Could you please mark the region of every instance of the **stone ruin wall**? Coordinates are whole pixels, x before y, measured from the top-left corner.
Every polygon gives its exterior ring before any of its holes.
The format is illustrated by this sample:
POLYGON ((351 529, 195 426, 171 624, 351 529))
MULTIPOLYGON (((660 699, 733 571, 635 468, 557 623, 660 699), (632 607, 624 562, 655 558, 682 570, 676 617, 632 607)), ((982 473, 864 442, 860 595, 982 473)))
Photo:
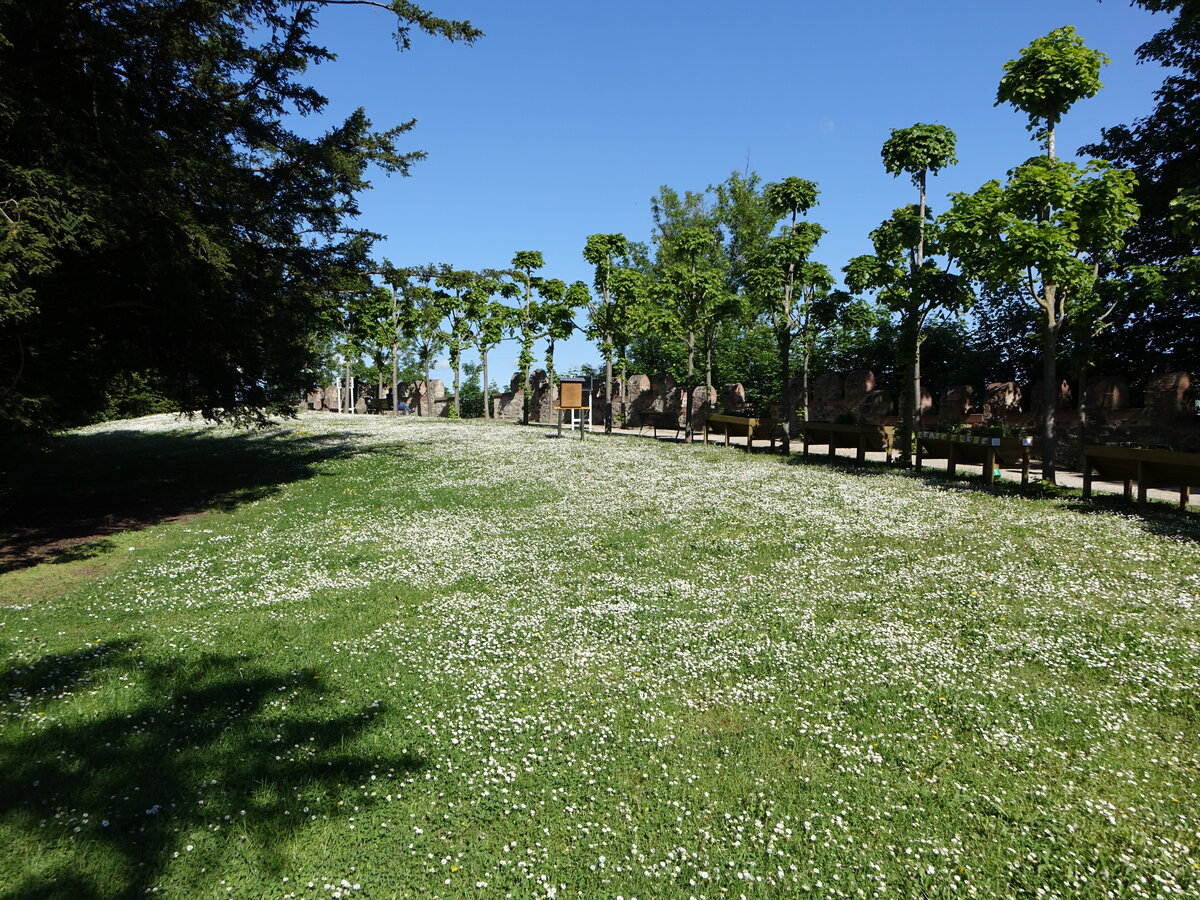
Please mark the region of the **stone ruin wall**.
MULTIPOLYGON (((339 388, 335 385, 331 385, 311 392, 306 395, 303 407, 312 410, 337 411, 339 407, 339 388)), ((355 413, 365 414, 369 411, 367 402, 368 398, 372 400, 385 399, 390 389, 390 383, 381 388, 377 384, 360 382, 355 385, 355 413)), ((438 379, 431 379, 429 383, 431 398, 428 402, 433 408, 432 414, 436 417, 448 417, 452 402, 447 398, 443 381, 438 379)), ((419 399, 423 392, 424 380, 413 382, 398 384, 399 401, 407 403, 411 411, 416 412, 419 399)))
MULTIPOLYGON (((652 424, 662 427, 683 427, 686 414, 687 398, 686 386, 677 385, 673 377, 666 373, 654 376, 636 375, 629 377, 623 393, 619 379, 614 379, 612 394, 614 424, 618 427, 640 428, 652 424)), ((530 421, 548 424, 556 424, 558 420, 546 372, 539 370, 531 374, 531 400, 530 421)), ((492 397, 493 416, 499 420, 518 421, 522 418, 524 395, 520 373, 514 375, 507 391, 492 397)), ((697 385, 692 400, 692 419, 694 428, 700 428, 711 411, 710 403, 719 393, 697 385)), ((602 424, 605 400, 603 378, 594 378, 590 397, 594 424, 602 424)), ((744 404, 744 391, 740 396, 744 404)), ((717 408, 726 409, 722 403, 717 408)))
MULTIPOLYGON (((1080 404, 1067 380, 1060 383, 1054 415, 1059 434, 1059 455, 1067 462, 1073 461, 1082 436, 1085 443, 1158 445, 1200 452, 1200 425, 1193 396, 1193 379, 1188 373, 1172 372, 1152 376, 1144 386, 1144 406, 1133 408, 1128 382, 1123 376, 1096 376, 1091 378, 1080 404)), ((940 392, 936 404, 930 392, 922 390, 922 430, 938 430, 957 425, 1003 424, 1025 429, 1035 436, 1044 415, 1041 383, 1035 382, 1025 390, 1014 381, 991 383, 980 393, 971 385, 951 385, 940 392)), ((812 381, 810 415, 814 421, 852 420, 872 424, 894 424, 899 417, 889 393, 874 390, 874 379, 870 372, 823 374, 812 381)))
MULTIPOLYGON (((1152 376, 1144 388, 1144 405, 1132 408, 1128 381, 1122 376, 1093 376, 1079 405, 1067 380, 1061 381, 1055 413, 1063 447, 1073 454, 1081 426, 1087 442, 1161 444, 1200 452, 1200 422, 1196 415, 1192 378, 1188 373, 1172 372, 1152 376)), ((1026 389, 1012 381, 991 383, 981 393, 969 385, 951 385, 940 392, 936 400, 927 389, 922 391, 922 430, 937 430, 953 425, 1006 424, 1036 432, 1043 414, 1041 386, 1037 381, 1026 389)), ((897 422, 896 400, 890 391, 877 389, 875 376, 869 369, 840 373, 826 373, 810 379, 809 416, 812 421, 840 421, 891 426, 897 422)), ((613 417, 617 427, 684 427, 687 392, 670 374, 630 376, 622 393, 619 378, 613 381, 613 417)), ((693 392, 692 427, 700 429, 711 412, 744 416, 752 410, 742 384, 729 384, 719 389, 697 385, 693 392)), ((549 424, 558 422, 547 375, 540 369, 531 374, 532 401, 530 421, 549 424)), ((522 418, 524 395, 520 373, 513 375, 507 391, 491 397, 494 418, 516 422, 522 418)), ((306 404, 309 409, 337 410, 338 388, 330 386, 307 395, 306 404)), ((441 380, 431 380, 433 415, 448 417, 451 406, 441 380)), ((603 379, 592 379, 593 423, 602 424, 604 401, 603 379)), ((357 385, 356 412, 367 412, 365 398, 380 396, 378 385, 357 385)), ((399 397, 415 411, 422 381, 401 385, 399 397)), ((799 378, 791 384, 791 398, 798 408, 803 398, 799 378)), ((765 412, 773 418, 783 418, 779 403, 765 412)))
MULTIPOLYGON (((1035 427, 1041 413, 1041 388, 1037 381, 1027 389, 1012 381, 991 383, 981 392, 969 385, 952 385, 941 391, 936 399, 926 388, 922 390, 922 426, 931 430, 957 424, 1005 423, 1020 427, 1035 427)), ((1176 372, 1152 377, 1145 389, 1145 407, 1131 409, 1128 382, 1120 377, 1096 377, 1091 380, 1084 403, 1084 414, 1089 421, 1114 426, 1177 424, 1195 417, 1189 393, 1193 383, 1189 374, 1176 372)), ((890 391, 878 389, 873 371, 859 370, 846 373, 825 373, 810 380, 809 416, 814 421, 852 420, 868 424, 894 424, 898 419, 895 396, 890 391)), ((682 426, 687 390, 668 374, 649 376, 642 374, 630 376, 623 404, 619 381, 614 384, 614 416, 619 418, 623 412, 630 427, 639 427, 654 416, 666 421, 674 413, 682 426)), ((731 384, 718 389, 696 386, 692 412, 720 411, 725 414, 746 414, 750 409, 742 384, 731 384)), ((507 392, 492 397, 495 417, 514 421, 521 416, 524 395, 519 374, 514 376, 507 392)), ((531 375, 533 395, 532 421, 555 421, 546 373, 539 370, 531 375)), ((1055 420, 1068 427, 1078 422, 1079 414, 1069 383, 1063 380, 1055 420)), ((603 408, 603 380, 593 380, 593 400, 597 411, 603 408)), ((799 379, 791 384, 791 398, 798 408, 803 397, 799 379)), ((768 414, 780 418, 780 404, 774 404, 768 414)))

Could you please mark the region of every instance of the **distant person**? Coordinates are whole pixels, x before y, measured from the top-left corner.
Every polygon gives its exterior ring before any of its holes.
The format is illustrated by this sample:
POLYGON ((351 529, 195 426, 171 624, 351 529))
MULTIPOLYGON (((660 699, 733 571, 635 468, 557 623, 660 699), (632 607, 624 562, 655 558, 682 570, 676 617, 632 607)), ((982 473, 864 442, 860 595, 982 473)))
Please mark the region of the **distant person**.
POLYGON ((396 406, 396 410, 397 414, 407 414, 409 411, 409 407, 407 403, 401 400, 396 406))

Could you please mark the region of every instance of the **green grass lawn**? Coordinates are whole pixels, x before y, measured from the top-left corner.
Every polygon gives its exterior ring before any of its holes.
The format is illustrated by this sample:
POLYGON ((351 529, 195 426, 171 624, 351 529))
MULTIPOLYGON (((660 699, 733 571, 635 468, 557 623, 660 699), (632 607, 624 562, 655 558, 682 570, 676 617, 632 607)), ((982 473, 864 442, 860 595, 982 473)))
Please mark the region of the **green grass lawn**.
MULTIPOLYGON (((11 476, 8 506, 125 503, 154 526, 87 534, 103 516, 57 528, 65 540, 0 575, 0 897, 608 897, 1119 897, 1200 896, 1200 531, 1196 519, 1161 506, 1143 517, 1113 501, 1095 506, 980 490, 871 468, 855 471, 720 448, 685 447, 629 438, 558 440, 515 426, 311 414, 277 429, 244 433, 153 418, 66 435, 31 470, 11 476)), ((29 547, 55 533, 49 520, 22 538, 29 547)))

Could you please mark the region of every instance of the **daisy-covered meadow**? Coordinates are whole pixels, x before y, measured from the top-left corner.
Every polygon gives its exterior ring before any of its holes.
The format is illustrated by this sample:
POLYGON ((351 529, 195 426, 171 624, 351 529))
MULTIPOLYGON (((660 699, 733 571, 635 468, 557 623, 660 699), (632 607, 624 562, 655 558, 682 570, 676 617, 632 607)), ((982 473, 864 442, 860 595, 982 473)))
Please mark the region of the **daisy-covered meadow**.
POLYGON ((289 473, 278 484, 232 497, 204 514, 117 536, 96 557, 64 558, 0 577, 0 897, 372 898, 1167 897, 1200 895, 1200 529, 1188 516, 981 491, 874 468, 856 471, 715 447, 686 447, 627 437, 551 440, 544 431, 488 423, 313 415, 249 434, 163 416, 93 427, 66 439, 136 459, 144 442, 184 442, 220 460, 253 451, 289 473))

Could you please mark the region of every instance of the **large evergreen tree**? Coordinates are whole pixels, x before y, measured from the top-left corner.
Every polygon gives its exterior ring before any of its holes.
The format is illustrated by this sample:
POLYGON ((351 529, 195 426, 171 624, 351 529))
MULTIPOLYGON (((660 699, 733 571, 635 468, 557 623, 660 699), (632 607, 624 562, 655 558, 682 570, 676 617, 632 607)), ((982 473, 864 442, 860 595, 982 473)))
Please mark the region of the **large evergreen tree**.
MULTIPOLYGON (((86 417, 101 406, 106 385, 128 371, 152 372, 159 390, 184 409, 235 415, 282 409, 308 382, 321 342, 337 315, 332 273, 364 268, 363 245, 348 226, 371 164, 402 175, 421 154, 400 152, 396 144, 413 122, 377 132, 361 109, 314 139, 293 131, 294 116, 321 113, 327 101, 303 79, 306 67, 333 57, 312 39, 321 13, 331 2, 353 5, 366 0, 0 0, 0 379, 8 388, 0 397, 0 432, 45 430, 86 417)), ((407 48, 412 29, 470 43, 482 34, 468 23, 441 19, 405 0, 369 3, 395 14, 398 47, 407 48)))
POLYGON ((1134 170, 1138 179, 1135 196, 1141 208, 1140 220, 1126 234, 1126 246, 1120 257, 1120 267, 1128 272, 1142 265, 1154 265, 1161 271, 1160 290, 1143 291, 1140 278, 1130 283, 1125 294, 1133 300, 1117 306, 1119 328, 1111 328, 1098 338, 1131 374, 1176 368, 1200 372, 1200 309, 1195 300, 1200 288, 1200 111, 1200 3, 1195 0, 1133 0, 1150 11, 1174 14, 1172 21, 1138 49, 1139 61, 1161 63, 1168 73, 1155 95, 1156 105, 1151 113, 1132 124, 1103 129, 1102 140, 1080 150, 1134 170))

